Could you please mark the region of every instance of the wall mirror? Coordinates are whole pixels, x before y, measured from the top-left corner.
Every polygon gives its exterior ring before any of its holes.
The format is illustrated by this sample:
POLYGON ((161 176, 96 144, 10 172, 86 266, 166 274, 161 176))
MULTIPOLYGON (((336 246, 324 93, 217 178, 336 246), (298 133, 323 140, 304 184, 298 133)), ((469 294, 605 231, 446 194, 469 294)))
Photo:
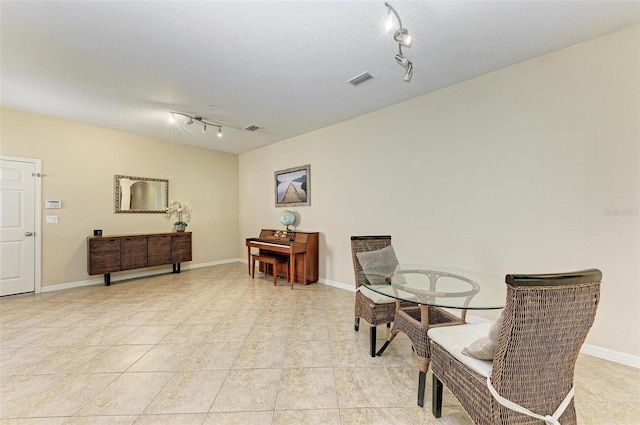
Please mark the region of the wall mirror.
POLYGON ((165 213, 168 205, 168 189, 169 181, 165 179, 161 179, 115 175, 115 213, 165 213))

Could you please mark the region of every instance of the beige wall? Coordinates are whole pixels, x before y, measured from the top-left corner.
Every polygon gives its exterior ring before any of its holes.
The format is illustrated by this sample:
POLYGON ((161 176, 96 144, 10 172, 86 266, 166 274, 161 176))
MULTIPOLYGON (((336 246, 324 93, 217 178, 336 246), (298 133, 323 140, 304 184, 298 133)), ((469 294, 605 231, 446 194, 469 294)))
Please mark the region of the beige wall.
MULTIPOLYGON (((311 207, 290 208, 300 214, 299 230, 321 231, 320 278, 351 285, 353 281, 349 236, 361 234, 390 234, 402 262, 424 262, 461 267, 495 274, 569 271, 597 266, 603 271, 602 302, 587 343, 636 356, 640 354, 640 300, 639 151, 640 35, 638 26, 577 45, 333 126, 240 156, 240 238, 255 236, 260 228, 278 227, 279 208, 274 208, 273 171, 311 163, 311 207)), ((359 90, 376 90, 374 81, 359 90)), ((415 71, 429 73, 427 63, 415 71)))
POLYGON ((42 210, 42 286, 78 282, 97 278, 88 276, 86 270, 86 237, 92 234, 93 229, 103 229, 103 235, 172 231, 172 222, 163 214, 114 214, 114 174, 169 179, 169 199, 189 201, 193 209, 192 218, 188 230, 193 232, 193 264, 200 264, 236 258, 238 239, 238 156, 168 142, 113 130, 8 110, 1 110, 0 155, 41 159, 44 177, 42 181, 43 200, 57 199, 62 201, 62 210, 42 210), (44 224, 44 218, 47 214, 59 216, 59 224, 44 224))

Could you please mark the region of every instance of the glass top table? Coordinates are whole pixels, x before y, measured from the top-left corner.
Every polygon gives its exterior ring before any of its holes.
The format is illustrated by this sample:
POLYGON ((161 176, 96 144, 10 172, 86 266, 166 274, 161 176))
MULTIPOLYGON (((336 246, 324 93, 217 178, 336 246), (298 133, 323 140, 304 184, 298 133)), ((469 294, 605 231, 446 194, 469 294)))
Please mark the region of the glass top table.
POLYGON ((418 406, 423 406, 426 373, 430 363, 430 356, 428 332, 432 327, 459 325, 466 323, 466 312, 471 309, 499 309, 504 307, 506 299, 506 285, 503 279, 482 273, 440 266, 413 264, 392 265, 369 267, 363 266, 363 272, 369 282, 363 286, 370 290, 396 299, 396 308, 392 329, 387 340, 375 355, 381 355, 399 332, 405 333, 409 338, 417 356, 419 369, 418 406), (460 317, 448 311, 440 311, 433 307, 459 309, 460 317), (403 300, 414 304, 402 305, 403 300))
POLYGON ((499 309, 505 307, 506 285, 503 279, 488 274, 442 266, 415 264, 399 264, 395 268, 388 266, 367 268, 362 271, 370 282, 364 286, 380 294, 402 301, 407 301, 426 306, 433 306, 460 309, 499 309))

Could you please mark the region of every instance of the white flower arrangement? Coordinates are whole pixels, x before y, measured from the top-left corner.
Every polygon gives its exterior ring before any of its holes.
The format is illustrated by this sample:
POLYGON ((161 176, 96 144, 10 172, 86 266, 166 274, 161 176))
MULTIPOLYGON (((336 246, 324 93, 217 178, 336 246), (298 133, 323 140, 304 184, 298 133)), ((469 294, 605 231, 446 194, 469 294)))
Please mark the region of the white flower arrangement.
POLYGON ((177 219, 174 225, 180 225, 187 226, 191 219, 191 212, 192 210, 188 202, 182 202, 171 200, 168 207, 166 211, 167 216, 170 217, 175 214, 177 219))

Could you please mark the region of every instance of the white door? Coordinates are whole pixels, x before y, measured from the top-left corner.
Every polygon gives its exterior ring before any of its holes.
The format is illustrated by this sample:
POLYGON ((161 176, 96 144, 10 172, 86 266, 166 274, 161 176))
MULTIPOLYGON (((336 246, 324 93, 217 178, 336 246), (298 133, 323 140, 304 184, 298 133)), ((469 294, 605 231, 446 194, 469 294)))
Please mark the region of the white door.
POLYGON ((35 163, 1 159, 0 164, 0 203, 1 207, 0 220, 0 296, 16 294, 35 291, 35 220, 36 168, 35 163))

